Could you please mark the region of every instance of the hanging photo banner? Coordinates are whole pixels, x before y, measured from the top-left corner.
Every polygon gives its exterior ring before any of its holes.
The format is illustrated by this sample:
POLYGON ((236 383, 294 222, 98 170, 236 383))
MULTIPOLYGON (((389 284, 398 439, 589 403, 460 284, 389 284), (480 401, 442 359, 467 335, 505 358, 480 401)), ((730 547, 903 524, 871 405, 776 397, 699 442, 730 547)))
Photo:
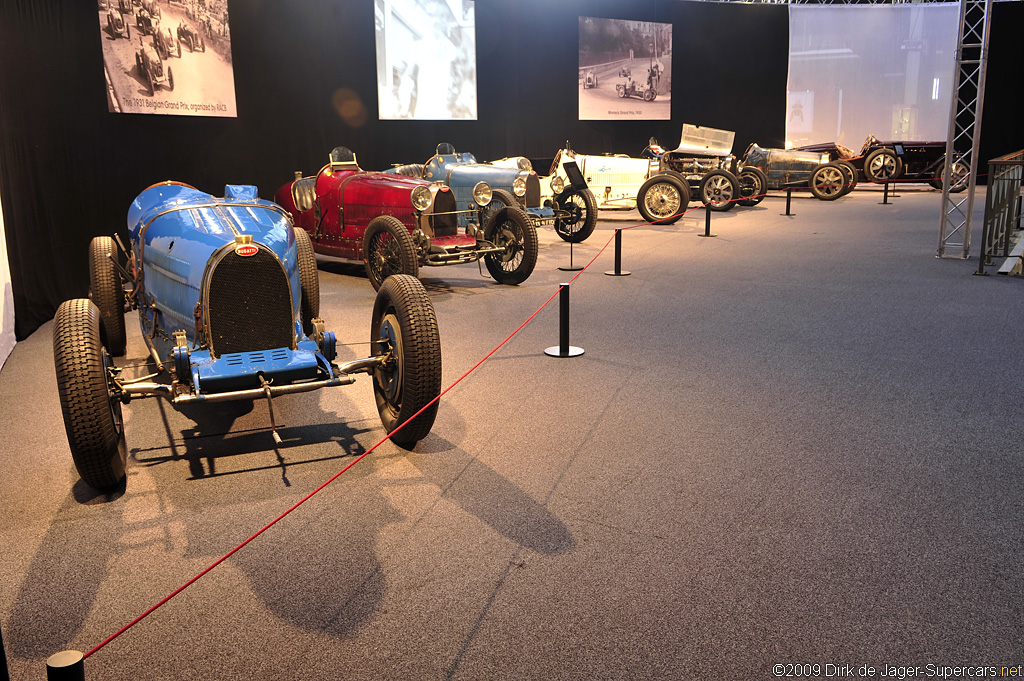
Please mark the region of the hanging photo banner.
POLYGON ((579 120, 669 120, 671 116, 671 76, 672 24, 641 21, 585 17, 579 18, 579 120))
POLYGON ((231 117, 237 117, 227 0, 98 0, 100 33, 109 112, 231 117))
POLYGON ((475 35, 475 0, 375 0, 376 59, 379 115, 380 120, 406 119, 415 120, 477 120, 477 87, 475 35))

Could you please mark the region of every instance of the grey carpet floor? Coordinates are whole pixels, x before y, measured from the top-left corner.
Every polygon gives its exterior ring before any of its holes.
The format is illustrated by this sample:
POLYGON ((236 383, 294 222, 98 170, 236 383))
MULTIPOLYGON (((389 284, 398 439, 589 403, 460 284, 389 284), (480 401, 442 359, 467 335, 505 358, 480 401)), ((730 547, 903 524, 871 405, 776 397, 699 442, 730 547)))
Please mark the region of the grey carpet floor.
MULTIPOLYGON (((411 452, 385 443, 278 524, 85 661, 87 679, 770 679, 777 664, 825 665, 910 667, 1019 664, 1024 636, 1024 505, 1021 438, 1024 281, 1000 276, 972 277, 978 259, 936 259, 940 199, 935 191, 907 187, 887 206, 876 188, 863 188, 832 204, 798 196, 788 218, 782 198, 716 216, 707 239, 701 212, 670 226, 644 226, 623 232, 623 277, 610 277, 611 246, 571 286, 571 343, 586 354, 566 360, 542 354, 558 342, 558 307, 554 303, 444 397, 433 432, 411 452)), ((0 623, 12 680, 43 679, 47 655, 66 649, 90 650, 324 482, 382 437, 369 382, 274 401, 284 443, 275 448, 262 402, 177 411, 156 399, 135 401, 125 409, 130 460, 124 493, 99 497, 77 479, 62 430, 48 324, 17 345, 0 374, 0 435, 0 623)), ((470 369, 568 280, 569 247, 544 227, 537 271, 520 287, 497 286, 473 265, 425 269, 421 274, 439 317, 446 387, 470 369)), ((368 335, 373 291, 358 266, 321 266, 322 315, 343 343, 361 343, 368 335)), ((588 263, 618 228, 639 224, 636 212, 603 213, 595 235, 573 249, 573 263, 588 263)), ((135 318, 129 316, 129 363, 146 355, 135 318)), ((342 360, 366 354, 359 344, 342 346, 342 360)))

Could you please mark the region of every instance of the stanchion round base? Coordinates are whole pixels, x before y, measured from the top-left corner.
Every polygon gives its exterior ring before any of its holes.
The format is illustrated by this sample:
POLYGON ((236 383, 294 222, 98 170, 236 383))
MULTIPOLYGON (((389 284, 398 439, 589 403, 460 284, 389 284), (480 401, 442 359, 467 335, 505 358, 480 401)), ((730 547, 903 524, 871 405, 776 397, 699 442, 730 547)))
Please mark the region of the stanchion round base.
POLYGON ((718 235, 714 234, 702 233, 703 234, 698 234, 699 237, 715 237, 718 235))
POLYGON ((556 269, 563 271, 579 271, 584 268, 581 266, 561 266, 556 269))
POLYGON ((627 276, 632 273, 628 271, 606 271, 604 274, 611 276, 627 276))
POLYGON ((84 656, 82 652, 71 650, 66 650, 52 655, 47 659, 46 666, 48 681, 85 681, 84 666, 84 656))
POLYGON ((544 350, 544 353, 549 356, 558 357, 575 357, 584 354, 585 350, 581 348, 569 345, 567 354, 562 354, 560 346, 553 346, 544 350))

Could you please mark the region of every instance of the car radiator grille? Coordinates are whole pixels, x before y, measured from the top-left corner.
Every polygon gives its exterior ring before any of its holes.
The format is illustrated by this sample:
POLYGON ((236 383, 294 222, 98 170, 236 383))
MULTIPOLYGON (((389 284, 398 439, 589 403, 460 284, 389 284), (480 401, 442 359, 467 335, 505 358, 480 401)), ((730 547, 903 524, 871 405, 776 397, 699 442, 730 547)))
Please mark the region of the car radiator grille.
POLYGON ((290 284, 284 270, 272 252, 261 247, 254 256, 245 257, 229 252, 217 265, 210 279, 208 301, 209 337, 213 356, 218 357, 224 354, 259 351, 293 346, 293 317, 290 284))
POLYGON ((435 195, 433 209, 434 213, 429 216, 431 227, 435 236, 455 236, 458 232, 458 219, 455 213, 457 209, 456 199, 452 191, 438 191, 435 195))
POLYGON ((527 179, 526 185, 525 204, 526 207, 536 207, 540 206, 540 181, 538 176, 532 173, 527 179))

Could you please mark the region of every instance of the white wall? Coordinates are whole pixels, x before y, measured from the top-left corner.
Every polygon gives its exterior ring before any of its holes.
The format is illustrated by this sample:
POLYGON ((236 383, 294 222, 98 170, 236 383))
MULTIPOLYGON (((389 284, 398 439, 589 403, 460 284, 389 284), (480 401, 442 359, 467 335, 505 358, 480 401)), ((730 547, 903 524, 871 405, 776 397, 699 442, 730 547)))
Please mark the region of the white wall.
POLYGON ((0 369, 13 349, 15 344, 13 295, 3 219, 2 203, 0 203, 0 286, 2 286, 2 296, 0 296, 0 345, 0 369))

